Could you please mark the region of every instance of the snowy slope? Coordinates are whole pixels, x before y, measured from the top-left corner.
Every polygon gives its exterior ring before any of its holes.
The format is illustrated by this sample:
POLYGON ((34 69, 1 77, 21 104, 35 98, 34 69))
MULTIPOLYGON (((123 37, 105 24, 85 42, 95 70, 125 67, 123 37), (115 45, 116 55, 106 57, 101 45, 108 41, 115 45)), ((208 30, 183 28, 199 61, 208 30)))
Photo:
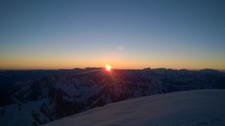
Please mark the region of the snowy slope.
POLYGON ((91 126, 96 125, 96 126, 109 125, 118 125, 116 126, 125 125, 132 125, 139 126, 143 125, 160 126, 176 126, 191 125, 195 125, 202 126, 200 125, 209 126, 214 126, 212 125, 220 126, 225 125, 225 102, 224 98, 225 94, 225 90, 213 89, 206 89, 208 90, 203 90, 187 91, 171 93, 149 96, 118 102, 106 105, 102 107, 93 109, 79 114, 61 119, 46 124, 43 126, 68 126, 81 125, 91 126))
POLYGON ((115 102, 146 96, 161 94, 172 92, 193 90, 206 89, 225 89, 225 73, 214 70, 207 69, 198 71, 163 69, 154 69, 132 70, 124 70, 114 69, 109 72, 99 68, 93 69, 84 69, 47 71, 0 71, 0 125, 16 126, 24 126, 41 125, 68 116, 76 114, 98 107, 115 102))
MULTIPOLYGON (((0 108, 0 113, 3 114, 2 112, 4 112, 4 116, 1 115, 0 122, 0 126, 28 126, 37 124, 36 121, 35 123, 37 116, 40 121, 41 119, 41 121, 46 119, 45 115, 43 113, 39 112, 39 108, 41 108, 43 104, 43 103, 47 103, 49 101, 46 99, 41 100, 43 101, 35 101, 31 102, 21 105, 21 103, 18 102, 18 104, 12 104, 4 108, 0 108), (20 104, 20 106, 18 105, 20 104)), ((49 122, 49 120, 47 120, 43 122, 49 122)))

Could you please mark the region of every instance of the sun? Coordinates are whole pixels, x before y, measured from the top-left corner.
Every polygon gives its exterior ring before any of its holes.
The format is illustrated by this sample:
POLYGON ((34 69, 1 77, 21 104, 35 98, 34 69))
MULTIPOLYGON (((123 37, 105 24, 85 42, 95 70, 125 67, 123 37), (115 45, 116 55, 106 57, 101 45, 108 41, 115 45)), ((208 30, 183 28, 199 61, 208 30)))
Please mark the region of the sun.
POLYGON ((106 65, 105 69, 108 71, 112 70, 111 69, 111 66, 110 65, 106 65))

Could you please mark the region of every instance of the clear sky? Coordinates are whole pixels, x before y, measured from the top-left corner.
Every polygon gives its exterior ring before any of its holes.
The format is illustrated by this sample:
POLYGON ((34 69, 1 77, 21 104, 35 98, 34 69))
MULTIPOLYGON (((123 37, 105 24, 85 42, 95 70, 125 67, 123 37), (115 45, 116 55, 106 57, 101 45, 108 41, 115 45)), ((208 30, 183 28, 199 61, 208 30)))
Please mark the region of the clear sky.
POLYGON ((146 67, 157 68, 168 68, 179 69, 183 68, 190 69, 201 69, 206 68, 221 69, 225 69, 225 0, 101 0, 103 1, 95 0, 0 0, 0 69, 57 69, 61 68, 70 69, 77 67, 83 68, 88 67, 103 67, 108 63, 114 68, 118 68, 141 69, 146 67))

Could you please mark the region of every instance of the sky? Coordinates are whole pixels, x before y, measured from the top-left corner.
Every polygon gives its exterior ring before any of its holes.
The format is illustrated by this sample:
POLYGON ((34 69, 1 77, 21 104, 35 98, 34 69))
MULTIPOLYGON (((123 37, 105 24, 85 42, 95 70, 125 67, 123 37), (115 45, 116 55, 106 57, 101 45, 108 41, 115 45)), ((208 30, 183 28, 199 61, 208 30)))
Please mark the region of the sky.
POLYGON ((0 0, 0 69, 67 69, 91 67, 103 67, 108 63, 112 68, 131 69, 142 69, 148 67, 153 68, 192 69, 202 69, 206 68, 219 69, 225 69, 225 0, 0 0))

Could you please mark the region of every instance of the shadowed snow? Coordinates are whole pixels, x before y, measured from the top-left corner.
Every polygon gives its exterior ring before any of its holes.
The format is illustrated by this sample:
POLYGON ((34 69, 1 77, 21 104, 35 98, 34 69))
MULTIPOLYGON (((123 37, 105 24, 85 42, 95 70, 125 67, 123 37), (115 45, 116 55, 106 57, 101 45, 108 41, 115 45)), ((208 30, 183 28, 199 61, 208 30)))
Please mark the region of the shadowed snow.
POLYGON ((138 126, 142 125, 165 126, 163 125, 170 126, 197 125, 210 125, 225 125, 225 102, 224 98, 225 94, 225 90, 210 89, 212 90, 203 90, 187 91, 171 93, 144 97, 133 99, 115 103, 109 104, 102 107, 93 109, 73 116, 68 117, 49 123, 48 123, 43 126, 65 126, 84 125, 88 126, 117 125, 117 126, 124 125, 133 125, 138 126))

